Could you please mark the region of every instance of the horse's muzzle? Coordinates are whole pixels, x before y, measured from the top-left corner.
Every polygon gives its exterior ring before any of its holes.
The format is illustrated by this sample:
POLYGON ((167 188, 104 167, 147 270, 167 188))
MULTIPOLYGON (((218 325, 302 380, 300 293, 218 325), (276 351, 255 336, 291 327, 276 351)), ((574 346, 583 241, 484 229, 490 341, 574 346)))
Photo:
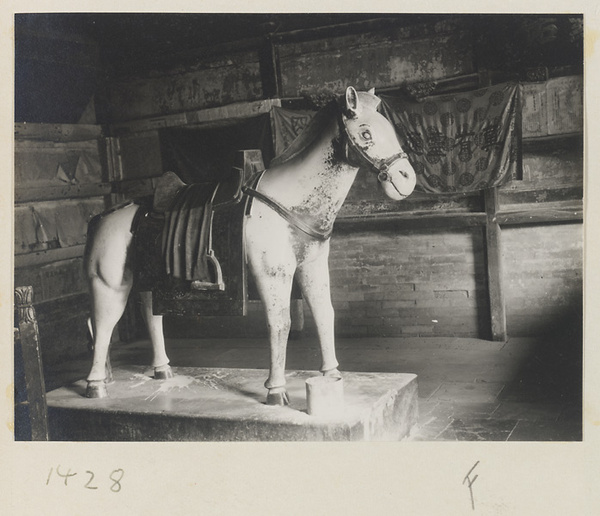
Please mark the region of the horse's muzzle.
POLYGON ((394 162, 380 171, 378 175, 378 179, 382 186, 387 196, 394 200, 401 200, 409 196, 414 190, 416 183, 416 175, 408 160, 402 159, 394 162))

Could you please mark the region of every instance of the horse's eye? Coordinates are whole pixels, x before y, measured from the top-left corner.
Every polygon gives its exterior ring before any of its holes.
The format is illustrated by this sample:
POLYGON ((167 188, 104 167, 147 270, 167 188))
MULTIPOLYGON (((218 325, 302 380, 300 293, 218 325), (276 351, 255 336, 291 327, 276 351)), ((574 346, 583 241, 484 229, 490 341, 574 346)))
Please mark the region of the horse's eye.
POLYGON ((361 137, 365 140, 371 140, 372 138, 371 132, 368 130, 366 130, 361 133, 361 137))

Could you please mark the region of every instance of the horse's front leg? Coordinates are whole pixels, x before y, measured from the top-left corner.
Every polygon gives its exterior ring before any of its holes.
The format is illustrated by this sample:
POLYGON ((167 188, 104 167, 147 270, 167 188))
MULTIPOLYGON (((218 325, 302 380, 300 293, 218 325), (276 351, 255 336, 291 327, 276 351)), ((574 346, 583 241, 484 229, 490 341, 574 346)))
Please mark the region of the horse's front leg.
POLYGON ((322 251, 314 260, 303 264, 298 268, 297 277, 301 287, 303 295, 308 304, 314 319, 318 335, 322 357, 321 373, 326 376, 341 377, 335 351, 334 322, 334 311, 331 300, 330 289, 330 282, 328 265, 329 243, 326 242, 322 251))
POLYGON ((263 260, 261 268, 251 259, 250 263, 259 293, 264 306, 269 334, 270 352, 270 369, 268 378, 264 384, 268 390, 267 405, 289 405, 289 400, 286 389, 285 368, 287 343, 291 324, 290 311, 290 300, 294 266, 290 263, 280 263, 275 266, 267 266, 263 260))

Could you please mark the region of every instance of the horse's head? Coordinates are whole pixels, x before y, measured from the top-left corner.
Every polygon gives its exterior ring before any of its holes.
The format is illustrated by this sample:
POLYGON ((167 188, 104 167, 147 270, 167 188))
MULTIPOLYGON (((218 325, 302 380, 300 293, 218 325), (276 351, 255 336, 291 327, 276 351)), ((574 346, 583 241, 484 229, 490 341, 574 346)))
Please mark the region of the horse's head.
POLYGON ((376 110, 381 100, 374 95, 373 89, 368 92, 357 92, 353 87, 348 87, 345 96, 345 109, 342 115, 342 121, 350 149, 359 156, 360 166, 367 165, 378 174, 378 178, 387 196, 395 200, 402 200, 413 192, 416 182, 416 174, 398 140, 393 125, 381 114, 376 110))

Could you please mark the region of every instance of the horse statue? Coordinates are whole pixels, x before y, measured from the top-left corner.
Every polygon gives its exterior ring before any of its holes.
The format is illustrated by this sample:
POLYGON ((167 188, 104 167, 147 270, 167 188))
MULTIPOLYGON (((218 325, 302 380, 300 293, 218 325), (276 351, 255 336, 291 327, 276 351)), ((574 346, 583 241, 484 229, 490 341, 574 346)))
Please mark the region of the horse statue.
MULTIPOLYGON (((244 222, 246 259, 266 312, 270 347, 270 369, 265 385, 268 390, 266 401, 267 405, 287 405, 289 401, 286 389, 285 367, 287 342, 290 329, 290 301, 293 279, 296 278, 315 320, 322 357, 320 372, 325 376, 340 377, 334 346, 334 310, 331 303, 328 259, 333 223, 361 166, 374 172, 388 197, 400 201, 412 193, 416 182, 415 172, 399 143, 393 125, 376 110, 380 102, 374 91, 360 92, 349 86, 344 95, 317 113, 300 136, 264 172, 258 182, 244 186, 243 193, 254 200, 244 222)), ((87 379, 87 397, 105 397, 109 346, 112 332, 123 313, 134 282, 135 262, 131 258, 133 221, 139 206, 131 203, 100 216, 94 231, 89 233, 84 262, 92 297, 91 332, 93 336, 93 363, 87 379)), ((164 379, 173 376, 165 349, 161 315, 153 315, 151 291, 140 292, 143 312, 153 349, 154 378, 164 379)))

